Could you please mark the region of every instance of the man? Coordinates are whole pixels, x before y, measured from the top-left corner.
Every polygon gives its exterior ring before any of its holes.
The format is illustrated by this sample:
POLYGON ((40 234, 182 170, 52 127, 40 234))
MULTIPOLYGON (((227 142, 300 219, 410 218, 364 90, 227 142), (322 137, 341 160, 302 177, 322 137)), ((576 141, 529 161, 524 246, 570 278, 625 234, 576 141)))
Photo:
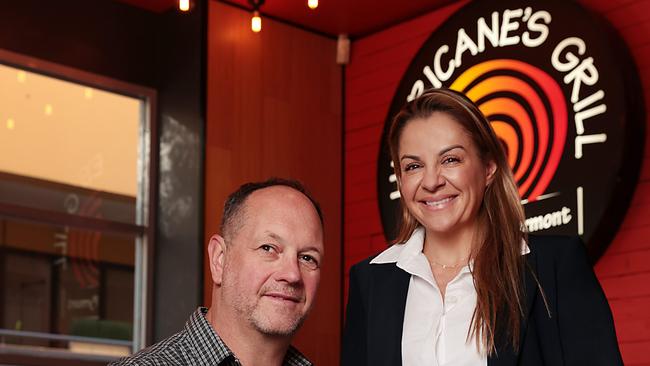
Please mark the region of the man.
POLYGON ((298 182, 280 179, 272 179, 264 182, 244 184, 226 200, 220 229, 221 235, 211 236, 208 248, 209 263, 213 285, 211 309, 199 308, 191 317, 183 330, 167 339, 113 365, 217 365, 221 366, 240 365, 249 366, 262 365, 266 366, 281 365, 302 366, 311 364, 301 353, 290 345, 291 340, 312 307, 320 278, 320 268, 324 253, 322 215, 318 204, 298 182))

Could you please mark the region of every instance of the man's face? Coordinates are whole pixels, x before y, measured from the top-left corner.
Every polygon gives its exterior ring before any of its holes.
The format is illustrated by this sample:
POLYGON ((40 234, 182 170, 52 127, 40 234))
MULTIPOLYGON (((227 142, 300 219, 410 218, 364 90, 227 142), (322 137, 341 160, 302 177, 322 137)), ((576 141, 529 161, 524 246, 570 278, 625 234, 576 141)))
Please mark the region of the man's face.
POLYGON ((224 266, 221 289, 222 303, 232 307, 238 319, 264 334, 276 336, 290 336, 298 329, 309 312, 313 304, 320 278, 320 268, 324 250, 322 227, 317 212, 307 197, 295 190, 284 186, 273 186, 253 192, 244 202, 242 219, 239 227, 225 246, 224 266))

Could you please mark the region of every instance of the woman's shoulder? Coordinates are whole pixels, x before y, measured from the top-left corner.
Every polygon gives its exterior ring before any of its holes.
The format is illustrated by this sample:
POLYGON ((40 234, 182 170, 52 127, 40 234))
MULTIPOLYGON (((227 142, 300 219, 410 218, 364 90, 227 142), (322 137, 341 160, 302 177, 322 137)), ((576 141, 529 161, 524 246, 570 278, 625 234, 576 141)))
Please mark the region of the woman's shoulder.
POLYGON ((528 242, 532 249, 545 250, 560 250, 568 246, 582 245, 582 241, 578 236, 560 235, 550 235, 528 234, 528 242))
POLYGON ((373 277, 371 273, 371 266, 370 262, 379 254, 375 254, 362 260, 354 264, 350 267, 349 276, 350 284, 356 283, 362 287, 366 287, 370 280, 371 282, 373 277))
POLYGON ((352 265, 350 269, 350 272, 366 272, 370 271, 371 266, 371 262, 383 252, 379 252, 372 255, 352 265))
POLYGON ((556 260, 564 258, 568 256, 573 256, 586 257, 586 249, 580 237, 576 236, 550 235, 529 235, 528 244, 531 251, 533 253, 540 259, 551 259, 556 260))
POLYGON ((379 270, 388 267, 394 267, 404 246, 403 244, 393 244, 382 251, 374 254, 352 265, 350 270, 350 274, 362 274, 369 273, 375 269, 379 270))
POLYGON ((358 271, 363 270, 369 267, 372 260, 377 257, 380 253, 376 253, 352 265, 351 269, 354 269, 358 271))

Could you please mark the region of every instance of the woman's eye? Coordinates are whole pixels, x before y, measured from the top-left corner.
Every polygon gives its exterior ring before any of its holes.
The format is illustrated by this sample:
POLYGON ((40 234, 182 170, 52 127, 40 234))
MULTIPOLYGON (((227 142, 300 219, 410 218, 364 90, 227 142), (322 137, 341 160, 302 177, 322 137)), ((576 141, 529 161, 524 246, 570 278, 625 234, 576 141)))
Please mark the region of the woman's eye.
POLYGON ((412 164, 408 164, 404 167, 404 171, 411 171, 420 167, 420 164, 414 163, 410 163, 412 164))
POLYGON ((448 156, 443 159, 443 164, 451 164, 455 163, 460 162, 460 159, 456 157, 452 156, 448 156))

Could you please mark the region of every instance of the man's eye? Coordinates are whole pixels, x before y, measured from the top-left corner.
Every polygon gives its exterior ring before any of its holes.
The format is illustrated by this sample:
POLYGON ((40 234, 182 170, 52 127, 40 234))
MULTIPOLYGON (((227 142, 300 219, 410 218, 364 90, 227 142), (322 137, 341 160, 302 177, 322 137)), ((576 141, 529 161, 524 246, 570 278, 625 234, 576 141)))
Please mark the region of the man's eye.
POLYGON ((308 267, 313 268, 317 268, 318 266, 318 261, 313 256, 309 255, 302 255, 299 257, 301 261, 305 263, 308 267))
POLYGON ((258 248, 266 252, 271 252, 275 250, 275 249, 272 245, 268 244, 263 244, 258 248))

